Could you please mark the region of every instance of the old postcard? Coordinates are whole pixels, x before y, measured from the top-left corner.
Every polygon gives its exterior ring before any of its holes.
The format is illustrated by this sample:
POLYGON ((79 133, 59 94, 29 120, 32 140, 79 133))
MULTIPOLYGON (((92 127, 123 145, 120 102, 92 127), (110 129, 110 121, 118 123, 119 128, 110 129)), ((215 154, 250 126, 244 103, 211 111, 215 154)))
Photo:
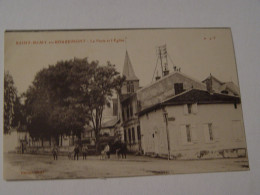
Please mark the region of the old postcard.
POLYGON ((186 29, 79 30, 54 31, 5 31, 4 101, 4 179, 13 180, 124 177, 187 173, 238 171, 249 170, 249 167, 238 78, 232 38, 231 28, 191 28, 186 29))

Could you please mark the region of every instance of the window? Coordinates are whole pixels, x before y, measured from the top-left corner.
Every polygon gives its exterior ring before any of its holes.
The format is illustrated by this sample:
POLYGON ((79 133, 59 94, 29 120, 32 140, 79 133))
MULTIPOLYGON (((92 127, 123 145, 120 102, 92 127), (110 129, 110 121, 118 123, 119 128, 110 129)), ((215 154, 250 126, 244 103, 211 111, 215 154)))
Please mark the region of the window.
POLYGON ((125 128, 124 131, 124 141, 127 142, 127 132, 125 128))
POLYGON ((237 109, 237 103, 234 103, 234 108, 237 109))
POLYGON ((191 134, 190 125, 186 125, 186 132, 187 138, 187 142, 191 142, 191 134))
POLYGON ((131 103, 130 106, 130 116, 133 116, 133 108, 131 103))
POLYGON ((137 128, 137 132, 138 140, 141 140, 141 136, 140 127, 138 124, 137 128))
POLYGON ((123 121, 125 121, 124 110, 123 108, 122 110, 122 115, 123 121))
POLYGON ((209 124, 204 124, 204 128, 203 126, 204 131, 205 141, 206 143, 210 143, 210 142, 214 141, 214 136, 213 127, 212 123, 207 123, 209 124))
POLYGON ((129 81, 128 83, 127 81, 127 92, 129 93, 133 93, 134 91, 134 85, 133 81, 129 81))
POLYGON ((129 117, 129 107, 127 105, 127 120, 129 117))
POLYGON ((192 138, 191 125, 189 124, 187 125, 181 125, 181 136, 182 144, 187 144, 192 143, 192 138))
POLYGON ((130 84, 130 92, 134 93, 134 85, 132 81, 130 84))
POLYGON ((198 107, 197 103, 193 103, 195 104, 185 104, 184 107, 184 114, 187 115, 193 113, 193 114, 197 114, 198 112, 198 107))
POLYGON ((128 114, 130 119, 131 115, 131 107, 132 106, 128 105, 128 111, 129 113, 128 114))
POLYGON ((127 82, 127 93, 130 93, 130 84, 131 83, 127 82))
POLYGON ((131 139, 132 141, 131 136, 131 129, 129 127, 128 132, 128 139, 129 143, 131 143, 131 139))
POLYGON ((212 124, 210 124, 212 123, 208 124, 209 135, 210 141, 213 141, 213 137, 212 124))
POLYGON ((175 95, 176 95, 183 92, 184 91, 183 88, 183 83, 174 83, 174 85, 175 95))
POLYGON ((188 112, 189 115, 192 111, 192 104, 187 104, 188 112))
POLYGON ((135 142, 135 130, 136 129, 132 128, 132 138, 134 144, 135 142))

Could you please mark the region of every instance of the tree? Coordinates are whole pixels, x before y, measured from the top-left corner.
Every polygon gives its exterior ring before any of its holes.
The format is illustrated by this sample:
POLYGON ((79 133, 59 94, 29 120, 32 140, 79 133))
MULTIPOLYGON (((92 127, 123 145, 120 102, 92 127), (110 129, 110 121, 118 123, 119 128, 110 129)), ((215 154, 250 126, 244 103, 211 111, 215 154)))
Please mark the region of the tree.
POLYGON ((15 106, 18 106, 17 97, 17 91, 15 85, 14 87, 14 82, 12 77, 9 72, 5 72, 4 75, 4 132, 5 134, 10 132, 11 128, 15 126, 15 106))
POLYGON ((120 93, 122 85, 125 79, 125 77, 121 77, 117 71, 116 72, 115 66, 108 62, 109 63, 105 66, 100 66, 96 67, 95 71, 91 80, 91 82, 89 86, 84 92, 85 92, 85 96, 89 97, 88 101, 88 105, 90 112, 90 116, 94 130, 95 134, 96 141, 98 144, 99 140, 101 127, 102 117, 103 111, 105 106, 109 106, 109 101, 113 94, 113 92, 120 93))
POLYGON ((47 68, 45 68, 38 72, 32 84, 25 94, 26 99, 25 103, 26 111, 28 118, 28 129, 31 136, 35 138, 46 138, 55 137, 58 143, 59 136, 72 133, 71 132, 79 137, 82 130, 87 119, 84 107, 84 102, 81 92, 80 94, 81 83, 84 79, 83 76, 87 78, 89 70, 91 67, 86 67, 87 61, 70 60, 70 61, 59 62, 55 65, 51 65, 47 68))
POLYGON ((37 73, 33 82, 25 94, 26 99, 25 104, 28 125, 28 129, 32 137, 39 138, 46 138, 52 136, 57 137, 64 135, 70 135, 72 133, 80 139, 81 133, 84 129, 85 124, 91 121, 93 125, 97 139, 99 139, 99 134, 101 126, 102 115, 104 106, 108 104, 108 100, 112 95, 114 90, 118 91, 122 84, 123 80, 119 75, 114 66, 109 63, 105 66, 100 66, 97 60, 89 63, 87 59, 84 59, 76 59, 68 61, 61 61, 56 64, 43 69, 37 73))

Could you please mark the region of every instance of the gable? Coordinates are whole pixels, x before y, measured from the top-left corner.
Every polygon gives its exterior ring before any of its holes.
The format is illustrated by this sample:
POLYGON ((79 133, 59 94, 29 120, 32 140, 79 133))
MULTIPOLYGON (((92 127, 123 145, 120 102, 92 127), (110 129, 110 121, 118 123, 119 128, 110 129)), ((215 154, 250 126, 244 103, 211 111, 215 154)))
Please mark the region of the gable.
POLYGON ((178 72, 174 72, 151 84, 137 91, 137 99, 138 99, 140 103, 141 109, 151 106, 160 102, 172 96, 176 95, 174 87, 174 84, 179 83, 183 83, 183 90, 196 89, 206 90, 206 86, 205 84, 182 73, 178 72))

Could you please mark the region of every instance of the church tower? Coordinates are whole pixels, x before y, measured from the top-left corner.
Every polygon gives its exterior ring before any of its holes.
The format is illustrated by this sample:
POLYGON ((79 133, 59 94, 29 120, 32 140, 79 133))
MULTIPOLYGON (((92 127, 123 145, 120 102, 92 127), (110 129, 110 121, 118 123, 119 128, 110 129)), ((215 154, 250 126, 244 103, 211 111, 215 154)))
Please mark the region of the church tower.
POLYGON ((134 70, 131 63, 128 53, 128 51, 126 51, 125 59, 124 63, 123 72, 123 76, 127 77, 122 87, 122 89, 121 93, 124 94, 130 94, 136 92, 139 88, 139 80, 135 74, 134 70))

